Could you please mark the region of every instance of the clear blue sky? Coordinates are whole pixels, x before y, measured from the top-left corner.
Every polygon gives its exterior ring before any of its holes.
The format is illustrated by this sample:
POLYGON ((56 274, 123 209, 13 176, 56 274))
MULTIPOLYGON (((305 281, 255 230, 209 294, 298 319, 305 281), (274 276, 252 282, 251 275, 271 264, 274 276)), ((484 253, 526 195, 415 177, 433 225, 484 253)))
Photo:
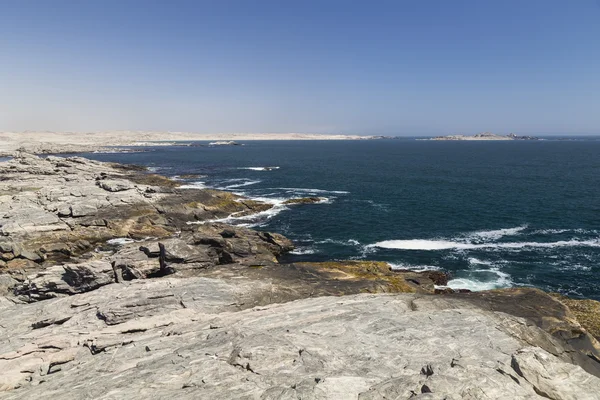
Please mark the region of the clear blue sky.
POLYGON ((304 1, 269 0, 241 1, 60 1, 0 0, 0 130, 92 130, 125 129, 212 132, 297 132, 420 135, 429 134, 474 133, 481 131, 529 133, 600 134, 600 2, 596 0, 488 0, 304 1))

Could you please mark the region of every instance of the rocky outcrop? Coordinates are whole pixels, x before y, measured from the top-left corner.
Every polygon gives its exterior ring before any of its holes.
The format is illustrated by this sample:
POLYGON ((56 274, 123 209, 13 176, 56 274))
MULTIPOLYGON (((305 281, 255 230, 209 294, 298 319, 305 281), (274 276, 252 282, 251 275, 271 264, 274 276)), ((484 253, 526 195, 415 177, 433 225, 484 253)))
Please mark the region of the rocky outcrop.
MULTIPOLYGON (((582 366, 588 372, 600 376, 600 343, 584 327, 577 315, 573 313, 567 305, 541 290, 528 288, 510 288, 464 294, 455 293, 446 297, 460 299, 483 309, 495 312, 501 312, 523 318, 547 332, 562 343, 562 348, 567 349, 568 359, 572 362, 582 366)), ((555 345, 532 339, 532 344, 543 348, 550 353, 557 355, 555 345)), ((585 319, 580 320, 585 323, 585 319)))
POLYGON ((269 290, 270 283, 243 278, 229 280, 192 277, 184 279, 166 278, 109 285, 88 293, 25 305, 0 302, 0 320, 12 323, 0 326, 0 389, 7 391, 2 398, 66 397, 104 399, 129 398, 233 398, 266 399, 304 398, 326 399, 445 398, 502 399, 506 398, 595 399, 600 391, 600 379, 585 372, 582 368, 531 344, 532 337, 555 343, 560 353, 560 344, 547 333, 521 318, 484 310, 469 303, 436 296, 415 294, 379 295, 366 294, 342 297, 321 297, 243 310, 257 292, 269 290))
POLYGON ((288 240, 278 235, 232 227, 225 230, 221 224, 210 225, 217 236, 207 235, 208 226, 203 227, 203 233, 197 232, 187 237, 187 241, 182 238, 174 238, 156 241, 148 241, 126 244, 112 255, 101 260, 54 266, 28 275, 15 287, 14 292, 21 301, 31 302, 52 298, 68 296, 93 290, 109 284, 172 275, 176 277, 201 276, 225 280, 241 278, 270 283, 275 289, 257 296, 251 306, 290 301, 314 296, 343 295, 362 293, 434 293, 434 282, 426 272, 393 272, 385 262, 356 261, 317 263, 279 264, 276 256, 292 248, 288 240))
POLYGON ((176 231, 188 231, 193 228, 187 223, 223 218, 235 213, 242 215, 269 209, 271 205, 243 199, 230 193, 209 190, 177 189, 178 183, 156 175, 149 174, 136 168, 126 168, 76 157, 66 158, 53 157, 41 158, 20 152, 12 161, 0 163, 0 241, 3 247, 0 258, 5 263, 14 259, 27 259, 46 266, 44 261, 61 260, 68 256, 76 255, 93 249, 94 245, 114 238, 125 237, 140 239, 149 237, 160 238, 171 237, 176 231), (26 255, 38 254, 33 258, 26 255))
POLYGON ((312 204, 319 203, 323 202, 327 200, 326 198, 318 197, 307 197, 303 198, 296 198, 287 200, 282 203, 286 205, 305 204, 312 204))
MULTIPOLYGON (((0 163, 0 389, 2 398, 229 398, 267 399, 508 398, 596 399, 600 390, 600 347, 591 332, 595 332, 594 303, 576 303, 533 289, 500 290, 480 293, 456 293, 435 288, 447 283, 448 276, 438 271, 393 271, 386 262, 342 261, 315 263, 280 264, 281 256, 294 245, 282 235, 210 221, 233 215, 243 216, 266 210, 272 206, 220 191, 179 189, 179 183, 135 167, 100 163, 78 158, 38 157, 18 153, 12 161, 0 163)), ((299 198, 297 204, 318 202, 299 198)))
POLYGON ((438 136, 428 140, 441 140, 464 141, 471 141, 475 140, 493 141, 520 140, 539 140, 539 137, 529 136, 519 136, 512 133, 505 135, 500 135, 489 132, 484 132, 473 135, 458 135, 438 136))

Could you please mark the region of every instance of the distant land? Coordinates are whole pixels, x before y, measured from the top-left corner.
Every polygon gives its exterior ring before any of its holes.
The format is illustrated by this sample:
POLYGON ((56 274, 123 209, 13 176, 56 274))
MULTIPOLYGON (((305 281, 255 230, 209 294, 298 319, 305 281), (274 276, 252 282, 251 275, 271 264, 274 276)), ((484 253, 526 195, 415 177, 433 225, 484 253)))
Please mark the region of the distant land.
POLYGON ((76 132, 23 131, 25 132, 0 132, 0 156, 9 155, 16 150, 21 149, 33 154, 55 153, 71 153, 115 150, 115 147, 124 147, 188 145, 195 141, 218 141, 287 140, 363 140, 382 139, 384 136, 367 136, 336 134, 286 133, 216 133, 212 134, 181 132, 131 131, 76 132))
POLYGON ((489 132, 485 132, 477 134, 468 136, 469 135, 458 135, 438 136, 427 140, 439 140, 462 141, 498 141, 521 140, 541 140, 537 137, 533 136, 519 136, 512 133, 505 135, 499 135, 489 132))

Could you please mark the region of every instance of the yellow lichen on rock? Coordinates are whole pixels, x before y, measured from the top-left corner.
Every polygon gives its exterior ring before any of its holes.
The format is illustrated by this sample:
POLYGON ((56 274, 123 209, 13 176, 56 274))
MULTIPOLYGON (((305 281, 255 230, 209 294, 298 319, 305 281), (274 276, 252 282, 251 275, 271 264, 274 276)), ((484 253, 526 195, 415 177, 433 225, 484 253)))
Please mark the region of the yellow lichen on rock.
POLYGON ((593 336, 600 341, 600 302, 588 299, 575 299, 553 293, 552 295, 568 307, 581 325, 593 336))
POLYGON ((376 292, 397 293, 412 293, 417 291, 418 286, 409 282, 405 279, 407 275, 403 273, 398 273, 391 271, 389 264, 385 262, 377 261, 333 261, 331 262, 315 262, 299 263, 300 266, 314 270, 319 273, 326 276, 330 279, 357 281, 375 281, 380 283, 379 289, 375 290, 376 292))

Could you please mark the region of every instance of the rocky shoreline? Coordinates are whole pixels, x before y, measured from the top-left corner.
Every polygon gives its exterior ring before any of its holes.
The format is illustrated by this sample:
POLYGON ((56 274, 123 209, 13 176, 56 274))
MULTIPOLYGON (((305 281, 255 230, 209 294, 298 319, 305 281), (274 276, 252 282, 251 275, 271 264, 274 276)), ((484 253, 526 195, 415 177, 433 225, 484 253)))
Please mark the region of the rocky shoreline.
POLYGON ((95 152, 131 152, 140 147, 167 146, 184 146, 197 145, 197 141, 209 141, 217 143, 235 143, 239 141, 268 140, 375 140, 385 138, 380 136, 364 136, 340 134, 281 133, 219 133, 165 132, 131 131, 79 132, 64 132, 26 131, 24 132, 0 132, 0 157, 10 156, 16 151, 23 151, 34 154, 61 154, 95 152))
MULTIPOLYGON (((600 326, 597 319, 598 302, 568 299, 525 288, 466 293, 435 289, 448 278, 437 272, 392 271, 384 262, 358 261, 282 264, 279 256, 293 249, 293 243, 281 235, 213 222, 235 213, 239 216, 265 211, 273 206, 220 191, 179 188, 179 183, 136 167, 96 162, 78 157, 40 157, 17 151, 12 160, 0 163, 0 398, 66 397, 81 398, 236 398, 259 399, 509 398, 596 399, 600 390, 600 326)), ((319 203, 320 197, 294 200, 296 204, 319 203)))
POLYGON ((506 135, 500 135, 489 132, 483 132, 473 135, 457 135, 439 136, 426 140, 447 141, 502 141, 525 140, 529 141, 536 140, 540 140, 538 137, 525 135, 518 136, 513 133, 506 135))

